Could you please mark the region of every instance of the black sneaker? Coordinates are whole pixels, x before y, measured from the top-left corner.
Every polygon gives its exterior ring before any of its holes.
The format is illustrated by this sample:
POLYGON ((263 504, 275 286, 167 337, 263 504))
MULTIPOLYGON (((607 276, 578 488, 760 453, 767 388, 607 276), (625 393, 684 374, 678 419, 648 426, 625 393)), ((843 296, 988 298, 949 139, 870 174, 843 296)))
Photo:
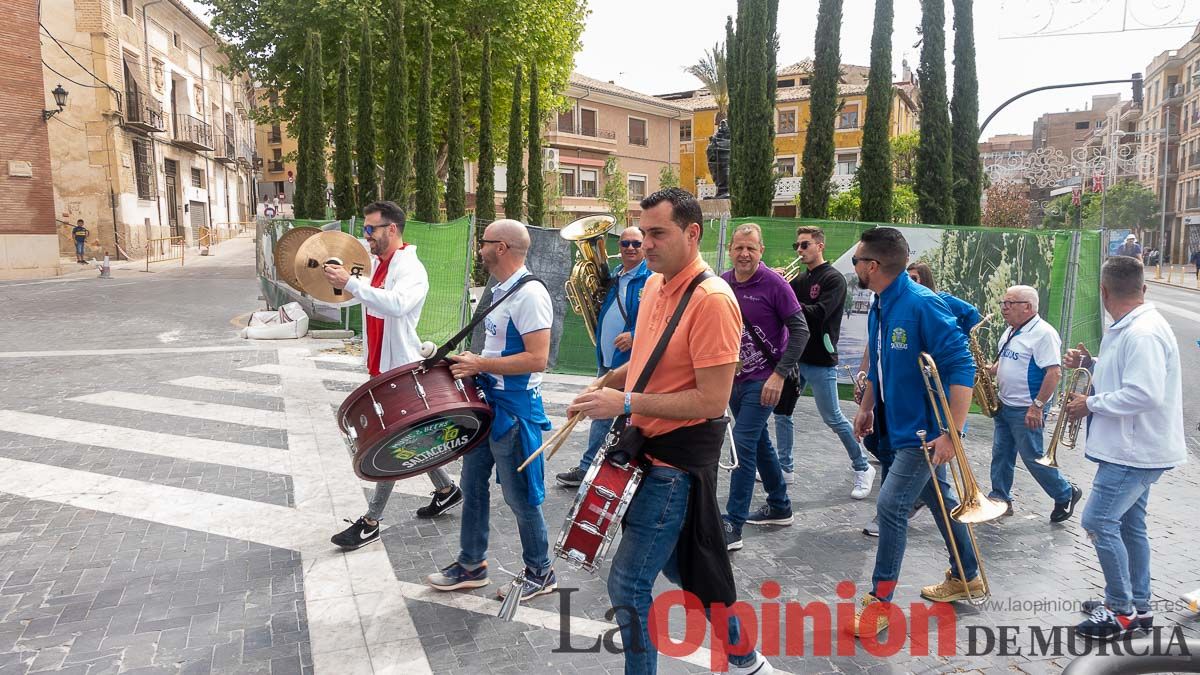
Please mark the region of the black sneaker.
POLYGON ((1078 624, 1075 628, 1075 632, 1080 636, 1106 640, 1111 640, 1119 638, 1139 628, 1137 613, 1126 616, 1119 616, 1115 614, 1104 605, 1101 605, 1091 612, 1088 619, 1078 624))
MULTIPOLYGON (((360 517, 347 528, 331 537, 331 542, 345 550, 354 550, 379 540, 380 536, 379 522, 373 525, 367 523, 365 517, 360 517)), ((345 523, 351 521, 344 519, 345 523)))
POLYGON ((556 482, 561 486, 574 488, 580 486, 586 473, 583 469, 576 467, 566 472, 556 474, 556 482))
MULTIPOLYGON (((521 602, 526 601, 538 596, 550 593, 557 588, 557 581, 553 569, 548 569, 544 575, 539 576, 526 569, 524 582, 521 591, 521 602)), ((506 584, 500 588, 498 595, 500 599, 505 598, 512 584, 506 584)))
POLYGON ((783 510, 775 508, 765 504, 745 520, 746 524, 761 525, 776 525, 783 526, 792 524, 794 517, 791 509, 783 510))
MULTIPOLYGON (((1133 628, 1139 629, 1147 633, 1151 632, 1154 621, 1153 610, 1139 611, 1135 609, 1137 618, 1133 628)), ((1090 614, 1098 608, 1105 606, 1103 600, 1087 600, 1082 603, 1081 607, 1081 611, 1086 614, 1090 614)))
POLYGON ((1072 483, 1072 494, 1070 500, 1066 502, 1059 502, 1055 504, 1050 516, 1050 522, 1055 523, 1062 522, 1070 518, 1073 514, 1074 508, 1082 496, 1082 490, 1072 483))
POLYGON ((743 542, 740 528, 736 528, 727 520, 723 520, 724 540, 728 551, 734 551, 743 549, 743 542))
POLYGON ((452 508, 461 504, 463 497, 461 489, 455 484, 449 493, 444 493, 437 491, 433 492, 430 504, 424 507, 419 508, 416 512, 417 517, 424 518, 434 518, 443 514, 452 508))

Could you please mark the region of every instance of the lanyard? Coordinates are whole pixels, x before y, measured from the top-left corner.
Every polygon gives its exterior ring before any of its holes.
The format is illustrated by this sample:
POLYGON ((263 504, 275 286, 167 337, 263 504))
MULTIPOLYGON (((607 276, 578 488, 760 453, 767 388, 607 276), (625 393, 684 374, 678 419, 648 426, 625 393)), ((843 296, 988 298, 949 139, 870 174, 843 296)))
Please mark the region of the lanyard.
POLYGON ((1011 331, 1008 337, 1002 345, 998 353, 998 358, 1005 350, 1018 333, 1037 318, 1039 317, 1036 315, 1011 331))

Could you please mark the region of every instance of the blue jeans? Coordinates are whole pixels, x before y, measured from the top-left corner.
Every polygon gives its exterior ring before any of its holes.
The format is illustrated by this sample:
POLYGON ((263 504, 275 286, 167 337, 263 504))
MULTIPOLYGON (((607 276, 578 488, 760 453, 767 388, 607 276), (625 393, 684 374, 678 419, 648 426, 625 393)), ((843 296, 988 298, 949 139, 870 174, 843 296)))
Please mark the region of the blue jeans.
MULTIPOLYGON (((841 411, 838 396, 836 368, 810 365, 800 363, 799 368, 800 377, 799 384, 802 393, 806 384, 811 386, 816 406, 824 424, 837 434, 848 454, 854 471, 866 471, 869 467, 865 452, 854 436, 852 425, 841 411)), ((794 467, 792 448, 793 442, 794 425, 791 416, 774 415, 779 460, 783 471, 791 473, 794 467)))
POLYGON ((1166 469, 1143 469, 1100 461, 1081 522, 1095 548, 1105 579, 1105 603, 1115 613, 1129 615, 1131 606, 1143 612, 1150 608, 1150 547, 1145 524, 1146 510, 1151 485, 1157 481, 1166 469))
MULTIPOLYGON (((672 583, 680 584, 676 547, 686 514, 691 480, 688 474, 675 468, 654 465, 649 468, 625 515, 622 538, 611 564, 607 587, 620 629, 625 652, 625 673, 629 675, 652 675, 657 669, 657 652, 650 640, 648 621, 654 583, 660 572, 672 583), (632 616, 629 610, 620 608, 632 608, 636 616, 632 616)), ((736 617, 730 616, 728 625, 729 645, 736 646, 740 638, 740 623, 736 617)), ((728 655, 731 664, 746 665, 756 660, 752 651, 744 656, 728 655)))
MULTIPOLYGON (((881 600, 890 601, 898 579, 905 551, 909 518, 912 509, 918 498, 928 506, 945 543, 947 552, 951 551, 945 520, 942 516, 924 452, 921 448, 896 449, 888 474, 888 479, 883 482, 877 500, 877 514, 880 534, 873 577, 873 595, 881 600)), ((978 573, 978 563, 973 550, 966 525, 954 522, 952 526, 955 542, 968 579, 974 579, 978 573)), ((935 470, 948 513, 959 504, 947 477, 947 468, 943 464, 935 470)), ((951 572, 958 578, 959 572, 954 556, 949 554, 951 572)))
POLYGON ((84 254, 85 246, 85 241, 81 240, 74 240, 76 255, 81 258, 84 254))
MULTIPOLYGON (((578 466, 579 469, 586 472, 591 465, 613 422, 612 418, 606 419, 596 419, 592 420, 589 431, 588 446, 578 466)), ((611 370, 602 366, 598 368, 597 377, 602 376, 611 370)))
MULTIPOLYGON (((1047 495, 1057 503, 1069 502, 1072 496, 1072 485, 1062 476, 1058 469, 1044 466, 1034 461, 1043 456, 1043 429, 1030 430, 1025 424, 1025 416, 1028 408, 1003 405, 994 418, 993 453, 991 464, 991 488, 990 497, 1012 502, 1011 489, 1014 477, 1016 456, 1019 454, 1025 466, 1047 495)), ((1043 411, 1043 421, 1047 414, 1043 411)))
POLYGON ((730 409, 734 417, 733 435, 739 465, 732 473, 726 510, 726 517, 739 531, 748 516, 750 504, 753 498, 756 472, 761 476, 769 505, 779 510, 790 511, 791 506, 778 457, 771 443, 767 425, 774 406, 764 406, 760 402, 764 381, 749 381, 733 384, 730 402, 730 409))
POLYGON ((527 478, 516 470, 522 460, 519 451, 518 427, 514 426, 510 432, 495 440, 488 438, 464 457, 460 481, 464 499, 458 562, 463 565, 477 565, 485 560, 488 549, 490 486, 494 468, 499 480, 504 500, 515 515, 522 545, 523 560, 526 568, 540 575, 550 567, 547 530, 541 507, 529 504, 527 478))

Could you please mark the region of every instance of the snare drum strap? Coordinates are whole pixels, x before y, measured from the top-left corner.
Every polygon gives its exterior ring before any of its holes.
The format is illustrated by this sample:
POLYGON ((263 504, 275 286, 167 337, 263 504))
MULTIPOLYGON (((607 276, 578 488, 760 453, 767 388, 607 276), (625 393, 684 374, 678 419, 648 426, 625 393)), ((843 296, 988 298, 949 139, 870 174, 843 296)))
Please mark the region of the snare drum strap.
POLYGON ((437 350, 434 355, 422 362, 423 367, 428 368, 442 361, 449 353, 455 349, 462 340, 469 336, 476 326, 489 314, 507 299, 514 296, 519 288, 527 283, 536 281, 546 287, 544 281, 530 274, 518 280, 511 290, 498 300, 491 303, 487 308, 477 312, 470 322, 437 350))

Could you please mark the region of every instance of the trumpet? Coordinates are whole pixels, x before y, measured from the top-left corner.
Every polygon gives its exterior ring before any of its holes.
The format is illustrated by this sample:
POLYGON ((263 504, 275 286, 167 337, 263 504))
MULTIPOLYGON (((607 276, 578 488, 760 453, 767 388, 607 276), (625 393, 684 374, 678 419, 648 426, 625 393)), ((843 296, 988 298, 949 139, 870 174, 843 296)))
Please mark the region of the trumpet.
POLYGON ((961 503, 953 509, 948 510, 941 490, 932 456, 932 446, 926 442, 927 432, 920 429, 917 434, 926 458, 951 547, 962 582, 968 593, 968 603, 979 605, 990 595, 990 588, 972 524, 993 520, 1003 515, 1007 509, 1007 503, 986 497, 980 489, 970 465, 940 379, 936 364, 929 354, 921 352, 919 362, 923 380, 939 431, 950 439, 954 449, 954 458, 950 461, 949 469, 955 491, 961 496, 961 503), (966 525, 971 545, 977 560, 984 590, 981 596, 971 596, 952 526, 951 520, 966 525))
POLYGON ((798 275, 801 269, 802 264, 801 260, 798 256, 779 272, 786 282, 792 282, 798 275))
POLYGON ((1091 372, 1084 368, 1076 368, 1070 372, 1067 386, 1062 396, 1056 411, 1057 419, 1048 447, 1043 456, 1035 460, 1037 464, 1057 469, 1057 451, 1060 446, 1073 449, 1076 445, 1077 437, 1082 425, 1082 418, 1075 420, 1067 420, 1066 406, 1073 395, 1078 394, 1086 396, 1091 386, 1091 372))

